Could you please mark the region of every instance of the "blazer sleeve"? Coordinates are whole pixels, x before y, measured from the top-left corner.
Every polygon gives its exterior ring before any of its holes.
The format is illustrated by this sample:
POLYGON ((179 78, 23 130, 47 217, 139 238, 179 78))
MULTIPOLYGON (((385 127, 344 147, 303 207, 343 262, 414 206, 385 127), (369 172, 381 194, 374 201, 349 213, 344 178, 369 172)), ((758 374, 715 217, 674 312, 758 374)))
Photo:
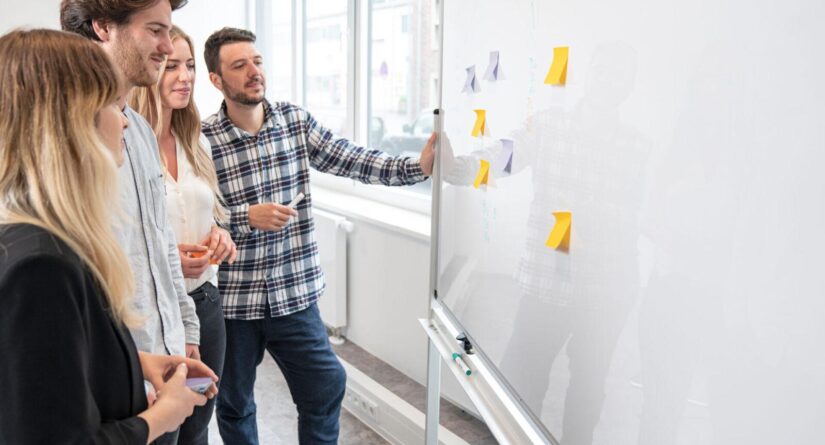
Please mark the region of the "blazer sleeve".
POLYGON ((0 286, 0 301, 5 302, 0 310, 0 349, 4 358, 0 361, 0 393, 3 397, 3 408, 0 417, 0 443, 101 444, 105 443, 146 444, 149 427, 143 419, 135 417, 104 423, 91 392, 89 370, 94 364, 94 357, 89 357, 87 329, 84 322, 88 318, 86 305, 100 304, 96 296, 85 295, 83 270, 65 258, 45 255, 23 259, 9 270, 0 286))

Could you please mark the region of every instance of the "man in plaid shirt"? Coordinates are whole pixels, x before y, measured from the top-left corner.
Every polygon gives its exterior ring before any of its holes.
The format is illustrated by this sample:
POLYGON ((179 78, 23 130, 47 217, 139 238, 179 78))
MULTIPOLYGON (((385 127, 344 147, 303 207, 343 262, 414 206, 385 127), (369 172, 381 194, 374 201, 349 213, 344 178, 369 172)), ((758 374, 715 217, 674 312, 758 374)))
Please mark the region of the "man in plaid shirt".
POLYGON ((238 247, 238 257, 235 263, 221 265, 219 281, 226 321, 227 349, 217 408, 219 429, 224 442, 234 444, 258 444, 253 393, 256 369, 266 350, 281 368, 299 413, 299 438, 301 443, 337 443, 341 402, 344 396, 346 376, 343 368, 331 349, 316 303, 325 286, 314 235, 309 178, 309 168, 370 183, 393 185, 411 185, 425 180, 432 172, 434 134, 423 149, 420 158, 392 157, 385 153, 358 146, 345 139, 337 138, 303 109, 287 103, 271 103, 266 100, 262 57, 254 47, 255 35, 247 30, 225 28, 212 34, 205 44, 205 59, 213 85, 223 93, 225 100, 220 110, 204 122, 203 131, 210 143, 222 194, 231 213, 231 230, 238 247), (301 192, 307 196, 293 209, 285 205, 301 192))

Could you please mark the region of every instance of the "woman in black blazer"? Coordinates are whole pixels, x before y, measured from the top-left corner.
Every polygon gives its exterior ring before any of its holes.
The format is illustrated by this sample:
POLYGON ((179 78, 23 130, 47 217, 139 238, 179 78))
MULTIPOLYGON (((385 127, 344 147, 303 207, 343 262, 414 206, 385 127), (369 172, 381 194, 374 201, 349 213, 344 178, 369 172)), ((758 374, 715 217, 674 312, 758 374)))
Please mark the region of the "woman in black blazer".
MULTIPOLYGON (((178 427, 197 405, 203 405, 208 398, 185 387, 186 375, 217 377, 202 363, 180 357, 138 355, 126 326, 140 322, 132 313, 130 303, 133 284, 127 260, 112 234, 112 203, 118 202, 116 168, 123 160, 121 140, 127 124, 117 100, 122 88, 118 75, 102 48, 86 39, 56 30, 13 31, 0 38, 0 163, 0 399, 0 444, 124 443, 145 444, 178 427), (149 408, 143 382, 145 377, 160 389, 157 400, 149 408)), ((217 390, 213 385, 206 394, 212 398, 217 390)))

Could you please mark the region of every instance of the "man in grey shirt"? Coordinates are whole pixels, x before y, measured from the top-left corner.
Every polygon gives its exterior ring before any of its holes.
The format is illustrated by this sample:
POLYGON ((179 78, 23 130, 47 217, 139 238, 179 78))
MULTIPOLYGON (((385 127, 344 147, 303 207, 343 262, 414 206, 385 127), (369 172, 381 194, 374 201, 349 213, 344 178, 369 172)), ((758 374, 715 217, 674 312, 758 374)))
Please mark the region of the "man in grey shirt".
MULTIPOLYGON (((125 133, 125 163, 119 172, 122 199, 121 206, 128 219, 118 230, 118 236, 129 259, 136 282, 136 307, 146 319, 142 327, 130 330, 139 350, 198 358, 199 326, 194 303, 185 290, 178 250, 173 230, 167 223, 164 179, 155 135, 145 119, 126 106, 123 111, 130 123, 125 133)), ((127 90, 137 86, 149 86, 157 81, 161 65, 173 49, 169 34, 171 27, 171 11, 184 5, 186 0, 62 0, 61 5, 61 24, 63 29, 77 33, 98 42, 122 70, 127 90)), ((222 244, 230 242, 228 232, 216 227, 214 233, 222 244)))
MULTIPOLYGON (((199 326, 194 303, 186 293, 174 234, 166 223, 165 190, 156 138, 148 122, 127 106, 123 111, 130 123, 124 134, 126 163, 119 170, 121 193, 121 207, 127 218, 117 229, 116 233, 130 261, 136 284, 135 308, 146 318, 143 326, 130 330, 140 351, 188 356, 198 358, 199 326)), ((64 30, 75 32, 98 42, 122 70, 128 94, 132 87, 154 85, 165 57, 173 51, 169 33, 172 9, 182 6, 183 0, 149 0, 141 2, 86 0, 62 0, 61 5, 61 24, 64 30)))

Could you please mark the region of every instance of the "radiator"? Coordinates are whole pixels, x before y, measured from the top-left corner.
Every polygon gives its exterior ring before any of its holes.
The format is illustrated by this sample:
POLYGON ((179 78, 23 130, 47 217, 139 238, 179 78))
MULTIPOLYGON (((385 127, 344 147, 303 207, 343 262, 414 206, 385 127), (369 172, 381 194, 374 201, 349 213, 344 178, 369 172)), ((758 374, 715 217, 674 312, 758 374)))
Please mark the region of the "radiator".
POLYGON ((347 324, 347 234, 352 231, 353 224, 344 217, 336 214, 321 210, 313 209, 316 240, 318 245, 321 264, 326 280, 326 289, 318 304, 322 319, 328 328, 332 329, 335 336, 340 336, 342 330, 347 324))

